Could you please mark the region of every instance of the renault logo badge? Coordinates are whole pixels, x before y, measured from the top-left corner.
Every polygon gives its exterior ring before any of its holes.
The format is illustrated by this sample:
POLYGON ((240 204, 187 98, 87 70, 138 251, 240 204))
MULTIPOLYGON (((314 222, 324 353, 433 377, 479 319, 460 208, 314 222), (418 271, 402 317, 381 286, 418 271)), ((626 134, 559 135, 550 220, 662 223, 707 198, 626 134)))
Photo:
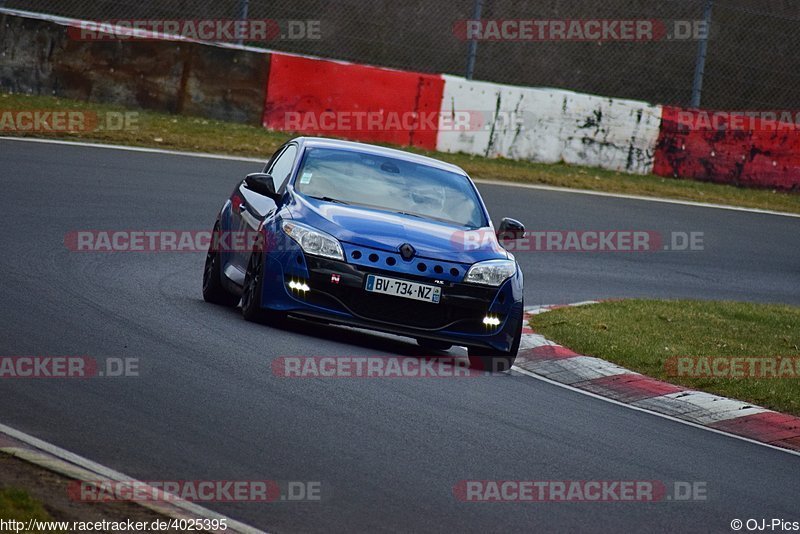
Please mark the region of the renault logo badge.
POLYGON ((412 245, 406 243, 401 245, 399 249, 401 256, 403 260, 408 261, 412 259, 415 255, 416 251, 412 245))

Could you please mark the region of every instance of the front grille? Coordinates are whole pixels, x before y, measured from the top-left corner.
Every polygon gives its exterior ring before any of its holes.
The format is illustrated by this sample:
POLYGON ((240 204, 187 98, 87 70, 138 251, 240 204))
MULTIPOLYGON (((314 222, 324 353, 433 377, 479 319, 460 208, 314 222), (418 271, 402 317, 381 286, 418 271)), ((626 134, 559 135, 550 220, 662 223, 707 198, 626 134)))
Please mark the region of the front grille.
POLYGON ((359 246, 348 243, 342 243, 348 263, 355 265, 364 270, 388 270, 395 276, 405 277, 409 276, 416 277, 420 276, 454 283, 461 282, 470 265, 422 257, 415 257, 407 261, 397 252, 390 252, 378 249, 359 246))
POLYGON ((369 319, 386 322, 399 323, 410 326, 427 329, 439 329, 444 328, 458 321, 480 320, 480 312, 462 308, 458 308, 444 303, 434 304, 389 295, 385 295, 363 291, 356 291, 351 295, 343 299, 346 305, 356 314, 369 319))

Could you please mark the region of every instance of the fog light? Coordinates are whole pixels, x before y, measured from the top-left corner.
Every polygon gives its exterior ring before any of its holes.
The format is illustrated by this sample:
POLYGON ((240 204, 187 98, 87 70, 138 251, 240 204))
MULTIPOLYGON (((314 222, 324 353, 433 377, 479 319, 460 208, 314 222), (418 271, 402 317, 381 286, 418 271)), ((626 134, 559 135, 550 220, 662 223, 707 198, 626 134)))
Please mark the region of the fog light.
POLYGON ((298 291, 306 292, 310 291, 310 287, 304 282, 300 282, 290 281, 288 285, 289 285, 290 289, 298 291))
POLYGON ((483 324, 490 327, 495 327, 499 326, 501 322, 499 318, 491 316, 486 316, 483 320, 483 324))

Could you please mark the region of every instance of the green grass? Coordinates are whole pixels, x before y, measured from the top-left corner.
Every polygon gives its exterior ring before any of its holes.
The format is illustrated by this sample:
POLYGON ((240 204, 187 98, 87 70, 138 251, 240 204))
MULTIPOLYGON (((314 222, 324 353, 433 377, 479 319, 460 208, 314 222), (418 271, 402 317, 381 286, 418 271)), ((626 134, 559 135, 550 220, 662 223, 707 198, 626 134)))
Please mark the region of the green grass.
POLYGON ((31 519, 42 521, 52 521, 51 517, 44 508, 41 503, 32 498, 29 494, 22 490, 11 488, 0 489, 0 518, 8 520, 27 521, 31 519))
MULTIPOLYGON (((551 165, 501 159, 491 159, 463 154, 432 153, 416 151, 459 165, 476 179, 524 183, 722 204, 736 206, 800 213, 800 194, 741 188, 718 184, 653 176, 638 176, 597 169, 559 164, 551 165)), ((260 127, 192 117, 150 112, 139 112, 136 130, 104 131, 91 131, 69 134, 53 134, 30 132, 0 132, 0 135, 16 135, 87 140, 136 146, 248 156, 266 159, 275 149, 293 135, 286 133, 269 131, 260 127)), ((5 94, 0 94, 0 111, 41 109, 56 110, 91 110, 99 113, 126 110, 117 106, 103 105, 51 97, 5 94)))
POLYGON ((800 357, 800 308, 791 306, 725 302, 626 300, 579 307, 563 308, 535 316, 531 322, 532 327, 544 336, 581 354, 599 357, 648 376, 700 390, 753 403, 782 412, 800 415, 800 378, 691 378, 677 377, 664 366, 670 357, 687 356, 800 357))

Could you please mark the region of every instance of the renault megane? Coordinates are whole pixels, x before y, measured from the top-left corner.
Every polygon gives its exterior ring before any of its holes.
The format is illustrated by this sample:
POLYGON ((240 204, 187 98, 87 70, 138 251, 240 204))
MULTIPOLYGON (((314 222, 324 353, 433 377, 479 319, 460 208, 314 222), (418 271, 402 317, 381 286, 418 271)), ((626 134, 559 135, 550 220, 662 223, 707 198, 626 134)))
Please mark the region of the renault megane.
POLYGON ((523 320, 523 275, 513 255, 504 249, 498 235, 514 239, 525 229, 514 219, 504 219, 496 232, 476 187, 463 169, 434 159, 384 147, 320 138, 295 138, 275 152, 262 173, 251 174, 238 184, 218 214, 204 270, 203 294, 206 301, 233 307, 240 303, 245 320, 273 323, 291 316, 382 331, 414 338, 422 348, 447 351, 452 345, 466 346, 472 367, 502 371, 513 365, 519 346, 523 320), (220 235, 248 232, 258 237, 246 246, 220 246, 220 235))

